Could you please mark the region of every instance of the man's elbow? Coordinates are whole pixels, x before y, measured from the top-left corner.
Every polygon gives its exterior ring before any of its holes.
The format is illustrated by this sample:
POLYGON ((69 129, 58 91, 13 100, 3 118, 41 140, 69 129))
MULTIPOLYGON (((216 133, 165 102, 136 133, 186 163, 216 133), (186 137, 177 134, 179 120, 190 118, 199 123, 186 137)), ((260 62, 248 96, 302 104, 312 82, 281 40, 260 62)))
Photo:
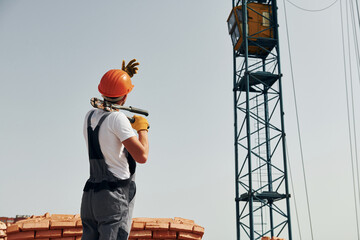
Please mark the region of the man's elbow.
POLYGON ((137 163, 143 164, 147 162, 147 155, 143 154, 145 155, 141 155, 136 159, 135 159, 137 163))

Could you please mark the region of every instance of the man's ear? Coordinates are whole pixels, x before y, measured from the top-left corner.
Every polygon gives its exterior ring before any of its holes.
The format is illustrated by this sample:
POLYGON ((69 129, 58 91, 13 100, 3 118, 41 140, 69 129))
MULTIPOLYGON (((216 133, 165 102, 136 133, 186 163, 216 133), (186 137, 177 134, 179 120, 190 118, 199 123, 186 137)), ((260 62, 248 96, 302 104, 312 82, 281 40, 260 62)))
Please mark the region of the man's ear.
POLYGON ((124 96, 118 103, 120 105, 126 104, 125 103, 127 98, 127 94, 125 95, 124 96))

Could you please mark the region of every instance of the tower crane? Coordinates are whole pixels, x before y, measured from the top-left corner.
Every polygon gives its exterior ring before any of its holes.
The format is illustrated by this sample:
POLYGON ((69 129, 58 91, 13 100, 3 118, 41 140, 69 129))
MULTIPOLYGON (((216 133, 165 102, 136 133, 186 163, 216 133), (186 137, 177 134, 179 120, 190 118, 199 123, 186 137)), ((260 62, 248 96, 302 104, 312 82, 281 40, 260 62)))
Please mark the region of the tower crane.
POLYGON ((227 20, 229 32, 233 46, 233 74, 234 134, 235 164, 235 184, 236 222, 237 240, 244 239, 254 240, 269 236, 279 237, 292 240, 290 209, 290 198, 287 169, 286 143, 284 125, 284 117, 282 91, 282 77, 280 61, 277 4, 277 0, 232 0, 233 7, 227 20))

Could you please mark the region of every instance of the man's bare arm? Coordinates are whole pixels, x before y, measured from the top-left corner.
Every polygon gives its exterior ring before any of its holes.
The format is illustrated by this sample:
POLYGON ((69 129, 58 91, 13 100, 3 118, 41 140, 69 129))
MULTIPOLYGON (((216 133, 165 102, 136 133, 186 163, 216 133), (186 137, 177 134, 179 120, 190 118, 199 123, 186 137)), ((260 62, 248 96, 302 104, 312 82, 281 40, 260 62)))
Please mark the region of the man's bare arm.
POLYGON ((145 130, 143 130, 138 132, 139 138, 138 138, 134 136, 129 138, 122 142, 127 150, 129 152, 136 162, 141 163, 141 164, 146 163, 148 156, 149 149, 148 138, 148 132, 145 130))

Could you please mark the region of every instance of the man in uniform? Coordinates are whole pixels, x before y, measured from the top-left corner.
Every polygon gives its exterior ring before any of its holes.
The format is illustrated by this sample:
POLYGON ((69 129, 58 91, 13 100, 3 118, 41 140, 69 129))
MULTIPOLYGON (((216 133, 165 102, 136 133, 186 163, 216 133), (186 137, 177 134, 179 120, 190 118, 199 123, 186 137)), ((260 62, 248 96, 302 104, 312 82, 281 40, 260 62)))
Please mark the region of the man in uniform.
MULTIPOLYGON (((134 123, 130 122, 124 113, 117 111, 109 112, 99 109, 93 109, 88 112, 85 118, 84 130, 84 134, 88 149, 90 168, 90 177, 86 183, 84 189, 81 206, 81 216, 83 228, 82 240, 127 240, 131 227, 131 220, 135 194, 136 193, 135 174, 136 162, 142 164, 147 161, 149 148, 148 141, 148 129, 149 125, 147 120, 140 116, 134 115, 134 123), (133 128, 138 132, 138 138, 134 132, 133 128)), ((139 63, 134 59, 125 67, 124 60, 122 69, 112 69, 105 73, 100 82, 98 89, 106 102, 124 105, 128 94, 133 88, 131 77, 137 73, 139 63)))

